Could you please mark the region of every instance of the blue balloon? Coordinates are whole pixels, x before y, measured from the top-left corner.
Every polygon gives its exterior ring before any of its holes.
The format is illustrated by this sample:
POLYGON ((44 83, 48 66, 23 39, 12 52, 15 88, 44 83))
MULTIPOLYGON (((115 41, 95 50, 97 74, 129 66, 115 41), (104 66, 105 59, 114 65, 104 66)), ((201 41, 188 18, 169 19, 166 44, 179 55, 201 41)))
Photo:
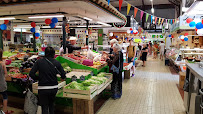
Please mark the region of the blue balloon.
POLYGON ((196 28, 198 29, 202 29, 203 27, 203 26, 202 22, 200 22, 196 24, 196 28))
POLYGON ((7 29, 7 25, 5 24, 3 24, 0 26, 1 30, 6 30, 7 29))
POLYGON ((35 32, 35 28, 31 28, 30 31, 34 33, 35 32))
POLYGON ((171 37, 171 35, 168 36, 171 37))
POLYGON ((54 28, 55 26, 54 22, 53 24, 52 22, 50 25, 51 28, 54 28))
POLYGON ((195 27, 196 23, 193 21, 189 23, 190 28, 191 27, 195 27))
POLYGON ((39 37, 40 35, 40 33, 35 33, 35 37, 39 37))
POLYGON ((132 29, 131 34, 133 34, 133 30, 132 29))
POLYGON ((57 23, 58 21, 58 19, 54 17, 53 19, 52 17, 52 23, 57 23))
POLYGON ((188 41, 188 37, 186 37, 185 36, 184 41, 188 41))

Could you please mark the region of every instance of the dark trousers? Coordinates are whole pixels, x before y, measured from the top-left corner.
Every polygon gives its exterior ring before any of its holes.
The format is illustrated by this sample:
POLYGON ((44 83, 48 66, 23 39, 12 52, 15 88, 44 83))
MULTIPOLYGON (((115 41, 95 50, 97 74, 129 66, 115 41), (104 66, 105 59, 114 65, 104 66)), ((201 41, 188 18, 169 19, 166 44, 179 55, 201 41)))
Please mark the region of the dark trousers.
POLYGON ((58 90, 59 89, 40 89, 42 90, 38 90, 39 97, 39 101, 42 108, 42 114, 54 114, 54 102, 56 94, 58 90))

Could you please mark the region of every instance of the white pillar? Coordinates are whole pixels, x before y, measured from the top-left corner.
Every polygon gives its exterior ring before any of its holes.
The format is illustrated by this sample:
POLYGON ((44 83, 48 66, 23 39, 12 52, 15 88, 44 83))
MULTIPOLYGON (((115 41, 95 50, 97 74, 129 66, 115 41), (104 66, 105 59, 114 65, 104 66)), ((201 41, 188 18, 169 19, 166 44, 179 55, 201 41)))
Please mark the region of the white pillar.
POLYGON ((14 37, 15 33, 13 27, 13 21, 11 21, 11 31, 10 29, 11 33, 11 43, 14 44, 14 37))

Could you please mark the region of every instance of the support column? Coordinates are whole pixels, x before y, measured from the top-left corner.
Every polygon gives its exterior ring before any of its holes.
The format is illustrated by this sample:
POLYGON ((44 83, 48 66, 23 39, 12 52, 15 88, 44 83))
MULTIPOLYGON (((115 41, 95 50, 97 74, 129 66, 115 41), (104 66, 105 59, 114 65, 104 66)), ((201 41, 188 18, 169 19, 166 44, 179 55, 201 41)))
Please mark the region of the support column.
POLYGON ((3 51, 3 39, 2 35, 3 31, 1 29, 0 32, 0 47, 3 51))
POLYGON ((66 17, 63 17, 63 22, 62 26, 63 34, 63 44, 64 54, 66 54, 66 29, 65 28, 67 21, 66 17))
POLYGON ((12 20, 10 25, 11 27, 10 34, 11 32, 11 43, 14 44, 14 39, 15 33, 13 27, 13 22, 12 20))
POLYGON ((89 34, 88 33, 89 21, 88 19, 86 22, 86 44, 87 46, 89 41, 88 36, 89 34))
POLYGON ((34 50, 32 51, 36 52, 37 51, 36 48, 36 42, 35 35, 35 31, 33 34, 33 48, 34 50))
POLYGON ((22 27, 21 30, 21 35, 20 33, 21 39, 21 44, 22 42, 22 27))

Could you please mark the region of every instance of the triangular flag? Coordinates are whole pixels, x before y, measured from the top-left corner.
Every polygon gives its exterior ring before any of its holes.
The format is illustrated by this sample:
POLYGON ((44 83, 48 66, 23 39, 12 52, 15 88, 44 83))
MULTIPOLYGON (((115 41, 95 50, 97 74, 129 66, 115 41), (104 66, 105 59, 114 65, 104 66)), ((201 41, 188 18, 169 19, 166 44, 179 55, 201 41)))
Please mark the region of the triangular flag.
POLYGON ((173 18, 173 22, 174 24, 174 20, 173 18))
POLYGON ((176 24, 176 20, 175 18, 175 22, 176 24))
POLYGON ((157 22, 157 17, 155 17, 155 25, 157 22))
POLYGON ((146 22, 147 22, 149 15, 147 12, 146 17, 146 22))
POLYGON ((164 20, 164 18, 162 18, 161 25, 163 24, 164 20))
POLYGON ((173 24, 172 20, 173 21, 171 18, 171 25, 173 24))
POLYGON ((131 6, 132 5, 128 3, 127 6, 127 14, 128 16, 131 6))
POLYGON ((110 2, 110 1, 111 0, 108 0, 108 6, 110 2))
POLYGON ((160 24, 161 18, 159 18, 158 25, 160 24))
POLYGON ((144 13, 144 11, 141 11, 140 19, 141 21, 144 13))
POLYGON ((166 20, 166 25, 167 23, 167 18, 166 20))
POLYGON ((153 23, 153 15, 151 15, 151 23, 153 23))
POLYGON ((134 8, 134 19, 136 17, 138 9, 136 8, 134 8))
POLYGON ((169 26, 170 19, 168 19, 168 24, 169 26))
POLYGON ((123 2, 123 0, 119 0, 119 11, 121 11, 121 7, 123 2))

